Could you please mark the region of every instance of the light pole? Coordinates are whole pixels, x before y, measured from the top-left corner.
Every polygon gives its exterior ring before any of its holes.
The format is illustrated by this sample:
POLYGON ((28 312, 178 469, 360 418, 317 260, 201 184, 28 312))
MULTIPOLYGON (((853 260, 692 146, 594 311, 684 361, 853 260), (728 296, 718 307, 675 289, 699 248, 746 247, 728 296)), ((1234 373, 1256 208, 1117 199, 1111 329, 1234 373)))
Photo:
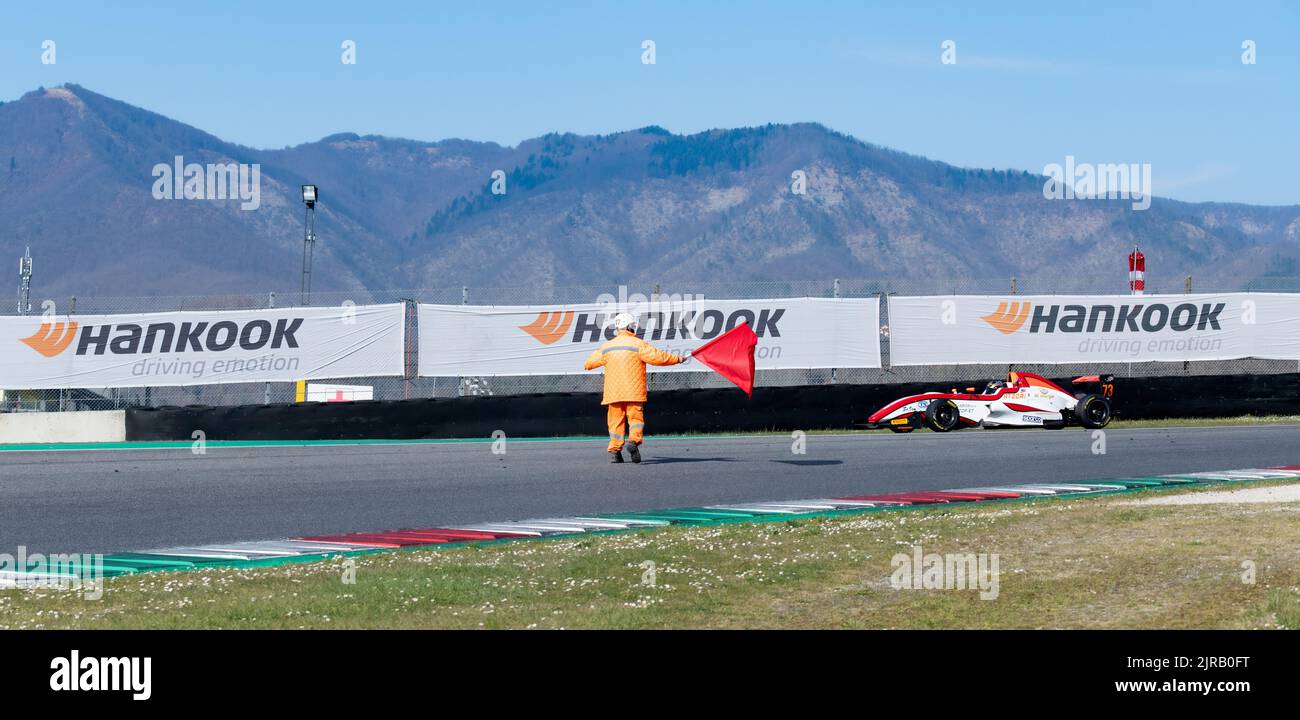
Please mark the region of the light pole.
POLYGON ((314 211, 318 196, 317 185, 302 185, 302 198, 305 205, 305 224, 303 265, 300 294, 301 298, 301 304, 305 305, 310 301, 311 281, 311 271, 315 240, 314 229, 314 211))
POLYGON ((25 315, 30 312, 31 308, 30 299, 30 286, 32 274, 32 259, 30 255, 30 247, 26 247, 25 255, 20 260, 20 283, 18 305, 18 310, 19 314, 25 315))

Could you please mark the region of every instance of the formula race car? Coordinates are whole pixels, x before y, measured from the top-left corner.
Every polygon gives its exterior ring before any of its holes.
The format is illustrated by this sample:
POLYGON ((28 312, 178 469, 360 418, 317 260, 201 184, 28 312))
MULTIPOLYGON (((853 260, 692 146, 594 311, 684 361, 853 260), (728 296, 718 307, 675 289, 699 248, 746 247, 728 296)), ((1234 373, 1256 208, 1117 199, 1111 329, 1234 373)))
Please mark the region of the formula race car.
POLYGON ((1040 375, 1022 372, 1009 372, 1005 381, 992 380, 978 393, 976 387, 967 387, 964 391, 932 392, 904 397, 888 404, 869 417, 867 428, 886 427, 895 432, 907 433, 923 425, 940 433, 964 427, 1034 427, 1059 428, 1077 424, 1089 429, 1105 427, 1112 419, 1111 400, 1114 396, 1114 377, 1093 375, 1076 378, 1071 382, 1079 391, 1072 393, 1040 375))

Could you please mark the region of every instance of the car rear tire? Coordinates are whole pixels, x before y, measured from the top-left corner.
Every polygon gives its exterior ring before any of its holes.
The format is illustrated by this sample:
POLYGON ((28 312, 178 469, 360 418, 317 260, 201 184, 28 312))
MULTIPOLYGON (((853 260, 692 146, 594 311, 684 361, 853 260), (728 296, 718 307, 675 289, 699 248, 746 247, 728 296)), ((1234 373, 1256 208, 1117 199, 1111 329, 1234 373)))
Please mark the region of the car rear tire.
POLYGON ((1080 423, 1084 428, 1093 429, 1103 428, 1109 424, 1112 416, 1110 404, 1106 399, 1094 394, 1088 394, 1079 399, 1074 412, 1080 423))
POLYGON ((938 399, 933 401, 926 407, 925 420, 928 427, 937 432, 947 432, 957 428, 960 422, 960 412, 956 403, 950 399, 938 399))

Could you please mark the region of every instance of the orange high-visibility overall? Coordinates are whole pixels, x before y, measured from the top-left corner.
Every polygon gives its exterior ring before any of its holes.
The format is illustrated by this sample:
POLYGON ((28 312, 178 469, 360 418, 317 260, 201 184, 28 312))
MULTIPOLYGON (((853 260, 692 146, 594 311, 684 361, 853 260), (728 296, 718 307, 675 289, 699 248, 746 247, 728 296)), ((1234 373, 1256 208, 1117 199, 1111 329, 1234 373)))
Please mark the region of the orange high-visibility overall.
POLYGON ((585 361, 584 368, 588 370, 604 367, 604 386, 602 404, 607 406, 607 421, 610 440, 607 450, 612 453, 620 450, 626 441, 641 443, 644 431, 644 404, 647 398, 646 365, 667 366, 684 362, 684 357, 657 349, 628 330, 623 330, 592 353, 585 361))

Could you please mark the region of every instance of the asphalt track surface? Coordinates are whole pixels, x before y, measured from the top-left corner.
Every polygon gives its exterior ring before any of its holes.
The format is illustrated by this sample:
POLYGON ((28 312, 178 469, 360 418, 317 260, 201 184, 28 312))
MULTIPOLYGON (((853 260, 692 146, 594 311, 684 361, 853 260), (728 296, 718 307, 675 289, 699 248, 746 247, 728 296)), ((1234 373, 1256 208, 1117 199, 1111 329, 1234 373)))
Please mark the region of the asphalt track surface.
POLYGON ((792 438, 782 435, 664 439, 648 438, 643 464, 609 465, 603 440, 511 440, 504 455, 495 455, 487 442, 240 448, 209 447, 204 456, 187 449, 0 452, 0 552, 14 553, 20 544, 32 552, 113 552, 192 544, 470 523, 740 502, 788 500, 906 490, 936 490, 1004 483, 1081 480, 1300 464, 1300 425, 1206 427, 1106 430, 1106 455, 1093 454, 1091 433, 1083 430, 970 430, 953 433, 808 435, 805 455, 792 454, 792 438))

